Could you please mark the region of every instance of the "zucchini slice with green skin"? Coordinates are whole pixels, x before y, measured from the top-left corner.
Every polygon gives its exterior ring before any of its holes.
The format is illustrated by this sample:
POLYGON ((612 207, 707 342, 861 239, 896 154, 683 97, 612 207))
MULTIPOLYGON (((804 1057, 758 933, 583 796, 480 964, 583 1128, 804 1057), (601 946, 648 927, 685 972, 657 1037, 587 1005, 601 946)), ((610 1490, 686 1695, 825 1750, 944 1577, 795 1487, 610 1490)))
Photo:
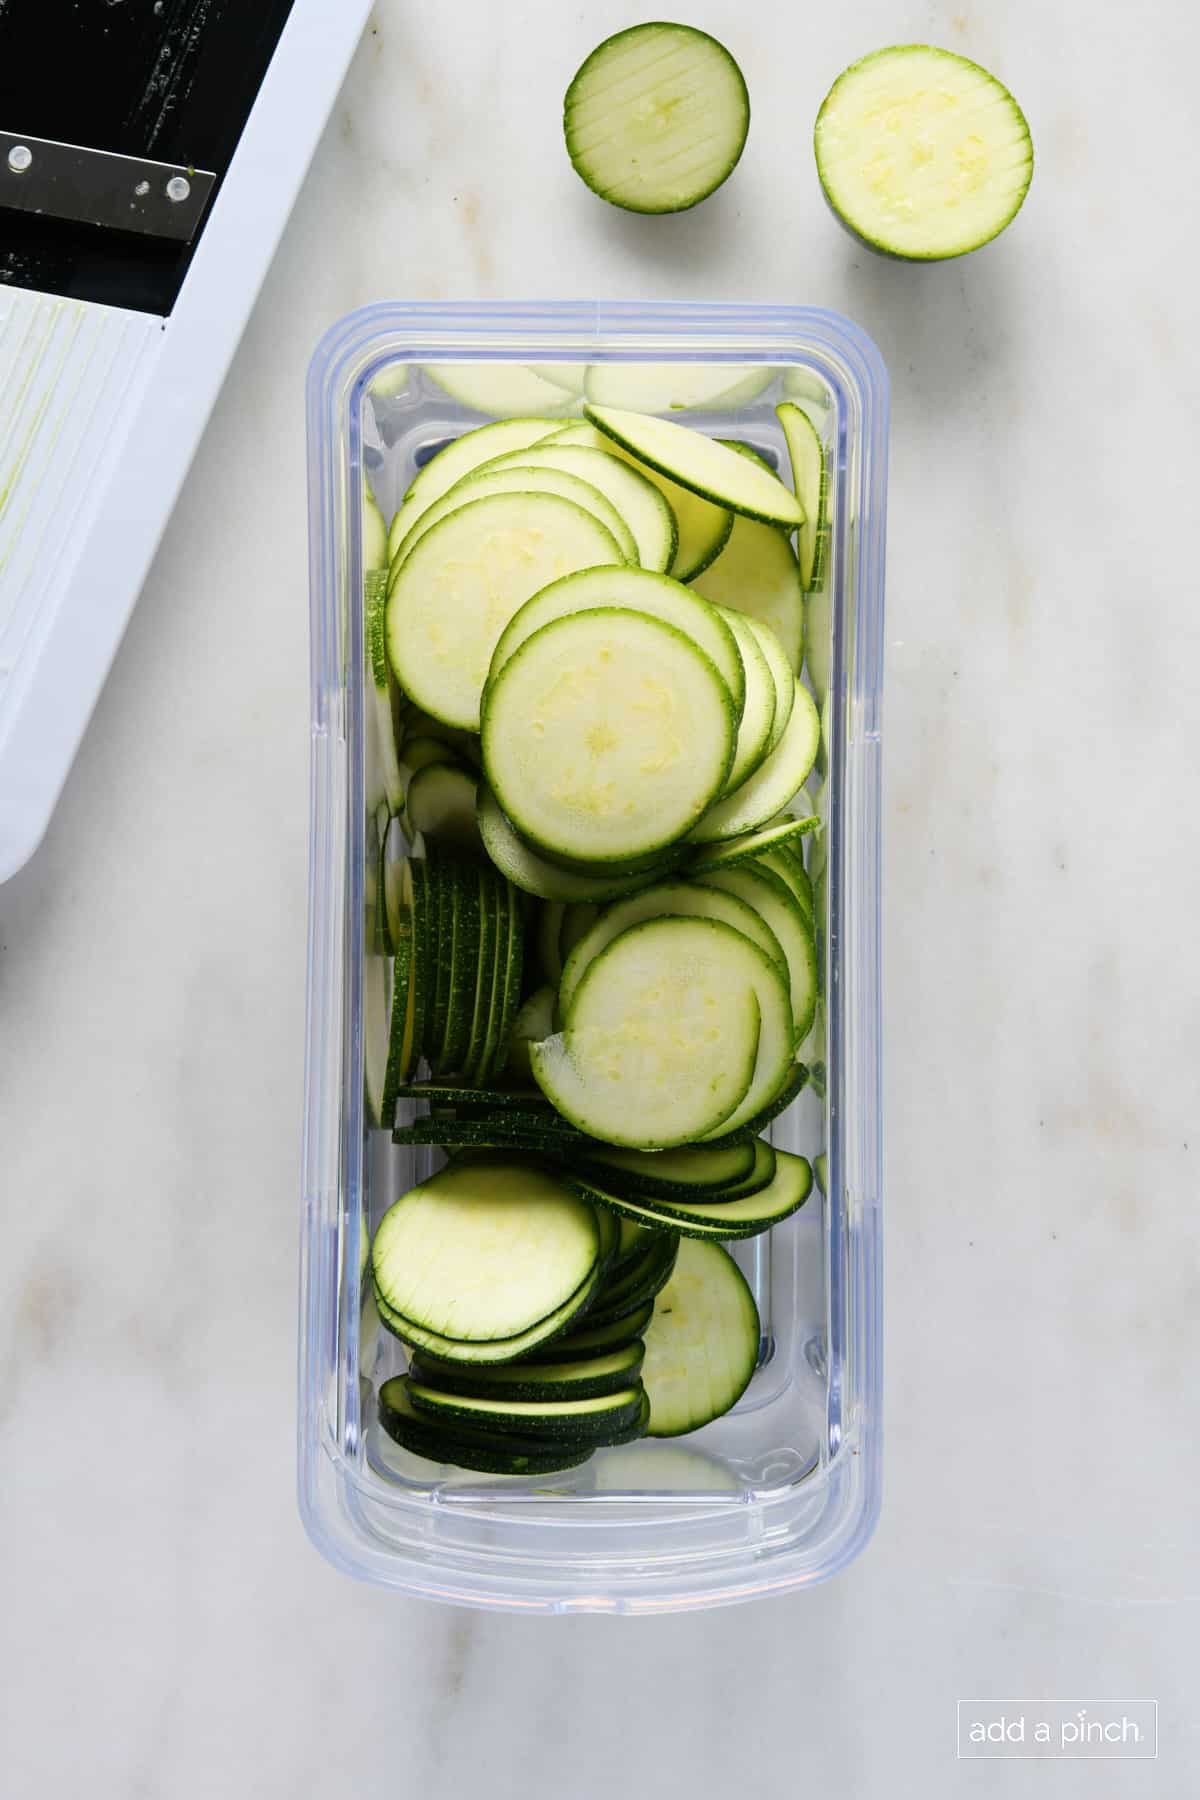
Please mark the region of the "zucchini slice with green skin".
POLYGON ((476 821, 476 794, 478 779, 472 771, 443 762, 431 762, 414 773, 409 783, 405 806, 410 835, 422 834, 470 850, 478 850, 480 842, 476 821))
POLYGON ((398 547, 392 566, 393 575, 429 529, 464 505, 497 493, 550 493, 573 502, 598 519, 611 533, 625 562, 638 563, 638 546, 631 531, 609 499, 599 489, 556 465, 537 467, 527 466, 523 459, 536 453, 535 446, 475 469, 423 513, 398 547))
POLYGON ((563 867, 538 855, 517 833, 490 789, 484 783, 479 790, 478 813, 480 831, 487 854, 502 876, 524 892, 546 900, 603 902, 633 892, 660 879, 664 871, 661 867, 641 870, 631 874, 609 871, 586 874, 563 867))
POLYGON ((673 1197, 667 1196, 669 1204, 695 1204, 701 1206, 709 1204, 721 1204, 755 1194, 767 1187, 775 1179, 777 1155, 776 1149, 763 1138, 756 1138, 752 1141, 753 1161, 752 1166, 745 1176, 717 1190, 703 1189, 694 1190, 692 1194, 673 1197))
MULTIPOLYGON (((472 869, 477 891, 476 901, 479 920, 479 934, 470 1023, 463 1065, 464 1077, 477 1082, 483 1068, 489 1037, 492 994, 499 928, 498 909, 495 896, 495 877, 490 865, 479 862, 472 869)), ((411 1092, 405 1097, 414 1097, 411 1092)))
POLYGON ((732 894, 686 882, 661 884, 609 906, 567 960, 559 983, 558 1006, 560 1015, 569 1025, 574 994, 592 960, 626 929, 644 921, 665 916, 715 918, 745 935, 782 968, 786 967, 784 953, 775 935, 754 909, 732 894))
POLYGON ((639 1191, 668 1197, 688 1195, 721 1188, 749 1177, 755 1165, 755 1150, 751 1142, 727 1147, 693 1147, 661 1152, 642 1152, 607 1146, 586 1146, 587 1166, 600 1171, 600 1185, 632 1183, 639 1191))
POLYGON ((527 1110, 539 1107, 550 1110, 544 1096, 536 1088, 503 1090, 455 1081, 425 1080, 404 1082, 398 1090, 398 1097, 429 1102, 433 1105, 495 1105, 502 1100, 527 1110))
POLYGON ((792 469, 794 490, 806 513, 798 533, 799 576, 805 593, 813 587, 818 573, 817 560, 826 523, 827 483, 824 447, 814 426, 806 413, 792 402, 786 401, 777 406, 776 413, 784 432, 792 469))
POLYGON ((513 1431, 526 1440, 563 1438, 602 1441, 636 1423, 641 1413, 641 1387, 626 1387, 610 1393, 583 1398, 514 1400, 491 1394, 470 1396, 423 1385, 409 1378, 408 1397, 417 1412, 444 1421, 448 1426, 463 1425, 500 1432, 513 1431))
POLYGON ((609 607, 554 620, 530 637, 487 685, 482 714, 482 746, 489 784, 520 833, 544 853, 604 865, 654 856, 688 835, 723 789, 734 751, 736 720, 729 692, 710 659, 682 632, 644 614, 609 607))
POLYGON ((745 696, 738 723, 734 754, 726 780, 726 792, 733 791, 749 778, 765 759, 771 746, 776 704, 775 682, 761 645, 751 628, 749 620, 731 609, 721 609, 720 616, 736 641, 745 676, 745 696))
POLYGON ((548 416, 557 410, 566 413, 573 409, 572 393, 529 366, 511 362, 422 364, 424 374, 442 391, 462 405, 497 419, 522 418, 532 415, 548 416))
POLYGON ((412 1359, 412 1372, 423 1386, 441 1389, 448 1393, 489 1396, 497 1400, 563 1400, 601 1397, 627 1388, 638 1379, 645 1348, 640 1340, 635 1340, 599 1356, 539 1364, 498 1365, 484 1369, 466 1370, 463 1365, 417 1352, 412 1359))
POLYGON ((1011 94, 990 73, 963 56, 930 46, 909 44, 882 49, 852 65, 833 84, 818 113, 814 133, 817 170, 825 196, 835 215, 853 236, 872 249, 903 260, 939 260, 963 255, 994 239, 1019 212, 1033 175, 1033 148, 1027 120, 1011 94))
POLYGON ((514 1020, 519 1008, 523 966, 524 937, 522 912, 517 891, 509 882, 502 881, 503 899, 507 917, 507 936, 503 941, 503 956, 497 964, 499 1014, 497 1025, 497 1038, 489 1074, 493 1082, 498 1080, 507 1067, 514 1020))
POLYGON ((431 969, 430 1000, 426 1021, 425 1054, 434 1073, 443 1074, 449 1072, 444 1057, 445 1030, 449 1012, 454 922, 454 884, 453 865, 441 846, 432 842, 425 846, 423 860, 428 888, 432 898, 431 914, 433 925, 429 947, 431 969))
POLYGON ((760 828, 743 836, 719 842, 698 853, 689 863, 687 872, 699 874, 710 868, 733 866, 745 861, 761 861, 772 850, 820 828, 820 821, 814 814, 810 816, 760 828))
POLYGON ((695 579, 695 590, 713 603, 755 618, 771 628, 779 640, 794 675, 802 671, 804 652, 804 602, 800 567, 785 530, 742 517, 736 518, 728 541, 718 558, 695 579))
POLYGON ((500 1037, 504 1013, 509 961, 509 933, 513 927, 513 914, 509 908, 509 884, 493 869, 491 881, 491 905, 495 919, 495 946, 491 968, 491 991, 488 998, 488 1034, 484 1040, 484 1055, 477 1079, 482 1085, 495 1084, 495 1070, 504 1046, 500 1037))
POLYGON ((555 494, 497 494, 467 503, 432 527, 400 564, 390 591, 386 623, 389 659, 403 690, 434 716, 469 732, 480 729, 480 703, 493 651, 507 623, 525 601, 552 581, 579 569, 622 561, 615 538, 592 514, 555 494))
POLYGON ((711 807, 689 838, 694 844, 739 837, 768 823, 787 803, 806 778, 813 766, 820 740, 820 719, 809 690, 797 681, 792 712, 782 738, 748 778, 711 807))
POLYGON ((779 877, 792 892, 811 929, 813 922, 813 896, 811 882, 800 856, 784 849, 769 849, 753 859, 755 865, 779 877))
POLYGON ((552 621, 586 611, 616 607, 643 613, 679 630, 692 639, 716 667, 740 715, 745 697, 745 678, 738 642, 726 620, 698 594, 673 578, 640 569, 619 569, 614 567, 588 570, 553 584, 524 604, 498 642, 492 661, 490 675, 496 677, 514 653, 539 629, 552 621))
POLYGON ((657 486, 669 505, 677 524, 678 544, 669 573, 678 582, 691 582, 716 560, 730 537, 734 521, 733 512, 701 497, 649 467, 591 424, 583 422, 564 429, 547 443, 578 444, 605 449, 629 462, 657 486))
POLYGON ((673 1275, 657 1302, 647 1333, 643 1380, 650 1402, 649 1437, 671 1437, 695 1430, 728 1412, 746 1391, 757 1365, 761 1341, 761 1325, 751 1289, 729 1253, 716 1243, 687 1239, 682 1241, 673 1275))
POLYGON ((588 405, 587 416, 598 428, 646 464, 709 500, 736 513, 792 529, 803 522, 803 509, 792 491, 755 458, 747 458, 722 443, 692 429, 673 422, 621 409, 588 405))
MULTIPOLYGON (((567 1032, 531 1046, 531 1066, 537 1083, 565 1117, 593 1137, 634 1148, 666 1148, 687 1144, 709 1131, 715 1133, 736 1113, 757 1081, 760 1034, 760 990, 772 997, 777 986, 787 996, 777 965, 738 931, 713 919, 656 918, 629 928, 593 960, 575 992, 567 1032)), ((774 1006, 768 1029, 769 1057, 775 1050, 774 1006)))
POLYGON ((817 1185, 823 1196, 828 1196, 828 1179, 827 1156, 826 1152, 821 1152, 813 1159, 814 1174, 817 1185))
POLYGON ((512 1435, 472 1430, 464 1426, 456 1431, 414 1409, 408 1393, 409 1378, 401 1375, 384 1383, 378 1394, 379 1423, 386 1434, 405 1449, 432 1462, 448 1464, 485 1473, 520 1475, 550 1474, 579 1465, 590 1457, 595 1446, 541 1440, 526 1442, 512 1435))
POLYGON ((423 1331, 458 1342, 485 1343, 511 1342, 545 1326, 587 1285, 597 1268, 600 1240, 595 1214, 561 1181, 537 1167, 494 1160, 449 1167, 411 1189, 388 1209, 375 1233, 371 1251, 372 1275, 378 1298, 390 1314, 423 1331))
POLYGON ((683 1237, 736 1238, 760 1235, 796 1212, 808 1198, 813 1184, 812 1170, 806 1159, 779 1150, 773 1179, 754 1193, 725 1201, 701 1202, 632 1197, 591 1187, 580 1188, 591 1199, 637 1221, 671 1227, 683 1237))
POLYGON ((562 421, 547 417, 504 420, 483 425, 456 438, 418 471, 392 521, 388 536, 389 563, 417 518, 468 473, 500 455, 533 444, 562 430, 562 421))
MULTIPOLYGON (((678 524, 661 490, 637 467, 605 450, 561 444, 552 440, 503 457, 480 472, 480 480, 490 469, 562 472, 576 477, 603 496, 622 523, 624 535, 631 540, 627 562, 653 572, 663 572, 671 567, 678 544, 678 524)), ((612 533, 623 546, 622 531, 612 533)))
POLYGON ((757 1138, 772 1122, 786 1111, 810 1081, 810 1071, 803 1063, 797 1063, 790 1072, 787 1080, 770 1103, 740 1130, 724 1138, 715 1138, 703 1147, 714 1148, 723 1147, 757 1138))
POLYGON ((668 1280, 673 1269, 678 1248, 678 1239, 673 1230, 647 1234, 647 1242, 638 1260, 628 1266, 619 1279, 609 1279, 603 1284, 589 1313, 589 1323, 597 1325, 626 1317, 633 1308, 638 1308, 654 1298, 668 1280))
POLYGON ((401 866, 399 883, 401 898, 411 917, 413 938, 413 959, 409 991, 410 1009, 409 1031, 401 1071, 401 1082, 411 1080, 422 1056, 426 1054, 432 996, 432 975, 435 950, 434 927, 427 870, 424 862, 407 858, 401 866))
POLYGON ((690 1188, 645 1180, 636 1175, 580 1157, 571 1165, 585 1185, 596 1187, 604 1193, 626 1199, 641 1207, 698 1208, 703 1219, 703 1207, 723 1204, 755 1194, 769 1185, 775 1175, 776 1155, 774 1148, 763 1139, 754 1139, 741 1146, 752 1153, 748 1171, 741 1179, 720 1187, 694 1186, 690 1188))
POLYGON ((614 1280, 618 1274, 627 1271, 630 1265, 638 1260, 652 1234, 650 1230, 634 1221, 617 1217, 618 1241, 608 1273, 608 1280, 614 1280))
POLYGON ((775 703, 768 752, 776 746, 784 734, 794 706, 797 683, 796 676, 779 640, 770 627, 752 615, 746 615, 745 624, 756 640, 766 662, 775 690, 775 703))
POLYGON ((649 1323, 653 1312, 654 1302, 653 1298, 634 1305, 628 1312, 599 1324, 592 1322, 589 1314, 579 1327, 570 1329, 569 1333, 525 1353, 523 1360, 531 1364, 606 1355, 612 1350, 641 1340, 639 1335, 649 1323))
MULTIPOLYGON (((729 868, 716 868, 694 874, 697 885, 715 888, 744 902, 758 912, 781 945, 787 972, 795 1044, 799 1044, 811 1029, 817 998, 817 960, 811 926, 804 916, 798 901, 783 881, 753 862, 729 868)), ((756 1105, 760 1108, 767 1103, 771 1095, 760 1095, 756 1105)))
POLYGON ((626 210, 654 215, 692 208, 722 185, 739 161, 749 129, 750 101, 743 75, 727 49, 710 35, 685 25, 655 22, 633 26, 603 41, 586 59, 573 78, 564 100, 564 133, 571 162, 585 184, 602 199, 626 210))
POLYGON ((482 934, 477 864, 456 857, 450 865, 452 880, 452 934, 450 948, 450 977, 440 1065, 435 1065, 436 1073, 460 1072, 467 1064, 474 1022, 482 934))

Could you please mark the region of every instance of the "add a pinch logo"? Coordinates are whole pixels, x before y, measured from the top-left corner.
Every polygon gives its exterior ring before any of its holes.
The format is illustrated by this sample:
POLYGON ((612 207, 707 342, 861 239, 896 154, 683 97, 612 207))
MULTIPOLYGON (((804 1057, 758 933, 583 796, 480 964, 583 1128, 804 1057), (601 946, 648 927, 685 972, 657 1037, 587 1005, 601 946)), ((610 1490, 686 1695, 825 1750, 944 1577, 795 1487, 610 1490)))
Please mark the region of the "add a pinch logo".
POLYGON ((959 1701, 958 1710, 957 1754, 959 1758, 1152 1759, 1158 1756, 1156 1701, 1117 1702, 1025 1702, 959 1701))

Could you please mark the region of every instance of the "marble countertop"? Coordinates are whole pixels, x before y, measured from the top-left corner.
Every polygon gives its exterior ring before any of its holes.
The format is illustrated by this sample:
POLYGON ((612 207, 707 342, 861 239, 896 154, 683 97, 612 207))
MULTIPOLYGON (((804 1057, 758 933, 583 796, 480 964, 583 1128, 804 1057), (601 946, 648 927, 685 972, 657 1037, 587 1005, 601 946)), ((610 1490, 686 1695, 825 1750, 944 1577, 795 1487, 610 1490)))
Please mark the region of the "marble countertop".
POLYGON ((1200 1743, 1191 1672, 1200 1620, 1194 1379, 1200 1348, 1198 994, 1200 624, 1193 525, 1198 487, 1194 131, 1200 16, 1181 0, 1152 0, 1125 34, 1077 0, 804 8, 699 0, 685 15, 729 42, 745 69, 755 107, 749 146, 733 181, 698 212, 664 220, 619 216, 584 191, 562 155, 558 118, 564 81, 596 40, 654 9, 590 0, 567 6, 381 0, 336 108, 45 844, 0 897, 0 1136, 3 1169, 0 1718, 8 1794, 154 1800, 360 1800, 397 1793, 606 1796, 619 1786, 673 1796, 826 1791, 865 1800, 1026 1792, 1024 1766, 998 1765, 970 1785, 954 1759, 956 1697, 1160 1700, 1161 1759, 1152 1768, 1065 1764, 1051 1777, 1055 1796, 1191 1795, 1200 1743), (884 1518, 863 1559, 819 1592, 712 1614, 642 1621, 485 1617, 358 1588, 325 1566, 305 1541, 294 1503, 294 1342, 307 823, 307 678, 303 378, 312 344, 342 312, 387 297, 624 297, 806 301, 846 311, 877 339, 894 380, 885 741, 887 1455, 884 1518), (963 263, 913 269, 860 253, 826 215, 812 168, 808 125, 832 76, 866 49, 917 35, 973 54, 1012 84, 1032 121, 1039 163, 1028 205, 1008 235, 963 263))

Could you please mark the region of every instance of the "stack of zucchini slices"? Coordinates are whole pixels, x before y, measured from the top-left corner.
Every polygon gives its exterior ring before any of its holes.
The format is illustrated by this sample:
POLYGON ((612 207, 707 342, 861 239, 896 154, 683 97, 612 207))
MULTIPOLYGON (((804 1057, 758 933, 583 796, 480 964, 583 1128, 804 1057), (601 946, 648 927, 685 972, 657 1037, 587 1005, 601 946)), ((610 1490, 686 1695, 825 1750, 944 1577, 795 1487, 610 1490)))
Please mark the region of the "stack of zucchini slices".
POLYGON ((415 1454, 487 1472, 535 1475, 573 1466, 599 1446, 696 1429, 732 1407, 754 1372, 761 1333, 752 1295, 721 1241, 765 1231, 804 1204, 813 1184, 808 1161, 774 1148, 760 1135, 805 1085, 819 1008, 819 964, 806 844, 819 841, 819 818, 803 787, 820 751, 821 722, 803 673, 805 591, 820 579, 825 477, 819 440, 803 411, 779 407, 796 481, 793 491, 756 452, 644 413, 593 402, 586 423, 517 416, 456 438, 417 475, 387 534, 371 521, 367 602, 369 804, 365 1065, 369 1116, 399 1142, 446 1150, 449 1166, 396 1201, 377 1229, 370 1260, 381 1321, 411 1349, 411 1368, 380 1391, 382 1427, 415 1454))

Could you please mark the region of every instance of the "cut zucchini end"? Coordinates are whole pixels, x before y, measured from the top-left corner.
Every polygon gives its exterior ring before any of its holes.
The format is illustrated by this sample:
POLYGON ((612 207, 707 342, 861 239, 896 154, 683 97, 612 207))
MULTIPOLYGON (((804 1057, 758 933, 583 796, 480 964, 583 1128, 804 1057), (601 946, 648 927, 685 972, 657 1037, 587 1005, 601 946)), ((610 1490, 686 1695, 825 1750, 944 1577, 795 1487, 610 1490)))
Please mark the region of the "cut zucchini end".
POLYGON ((826 198, 838 221, 866 247, 897 259, 915 261, 947 260, 981 247, 999 235, 1018 213, 1032 180, 1034 152, 1027 120, 1010 92, 985 69, 956 53, 925 44, 883 48, 852 65, 834 82, 819 111, 813 133, 817 171, 826 198))
POLYGON ((564 136, 572 165, 588 187, 600 198, 627 211, 648 214, 676 213, 698 205, 726 181, 740 158, 749 131, 750 101, 743 74, 727 48, 703 31, 676 23, 654 22, 629 27, 602 42, 581 65, 567 90, 564 103, 564 136))

